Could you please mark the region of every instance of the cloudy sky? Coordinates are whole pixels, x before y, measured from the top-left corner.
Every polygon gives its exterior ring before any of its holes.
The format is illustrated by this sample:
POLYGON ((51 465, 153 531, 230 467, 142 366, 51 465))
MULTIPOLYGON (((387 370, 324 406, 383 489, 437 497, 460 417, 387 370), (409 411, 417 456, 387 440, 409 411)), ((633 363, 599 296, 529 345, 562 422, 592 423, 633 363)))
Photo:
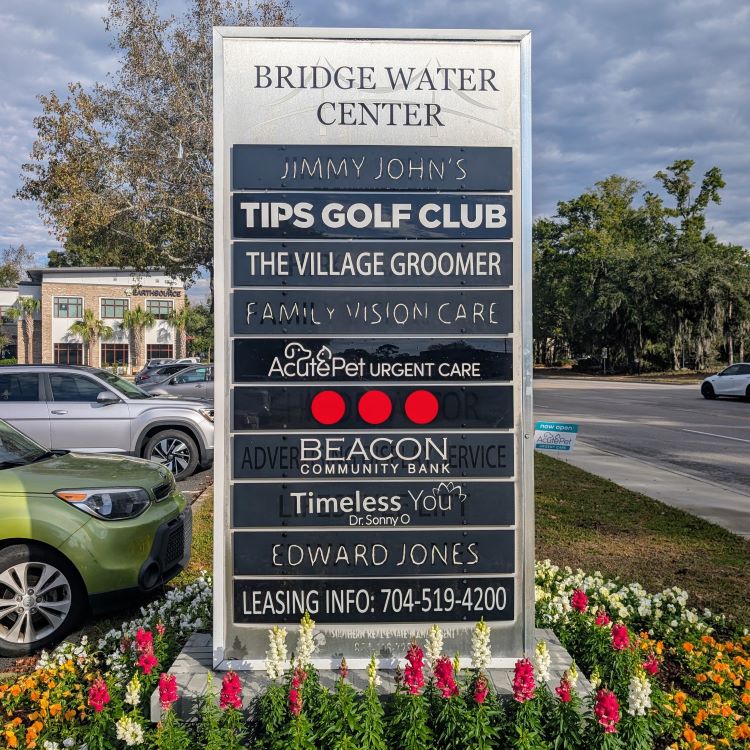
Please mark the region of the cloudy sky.
MULTIPOLYGON (((721 205, 709 210, 709 225, 721 240, 750 246, 750 3, 741 0, 423 0, 295 0, 294 5, 300 26, 495 28, 528 28, 533 31, 534 157, 534 214, 553 215, 557 200, 572 198, 612 172, 638 179, 654 190, 653 174, 678 158, 694 158, 697 177, 714 164, 722 169, 727 184, 721 205)), ((39 111, 36 94, 52 90, 63 91, 69 80, 89 84, 102 79, 116 64, 102 20, 107 3, 96 0, 2 0, 0 7, 0 65, 2 88, 0 103, 0 246, 23 242, 43 260, 48 250, 56 246, 33 205, 13 199, 20 171, 34 140, 33 118, 39 111)), ((183 0, 163 0, 162 5, 172 11, 183 7, 183 0)), ((199 281, 194 291, 199 295, 205 286, 199 281)))

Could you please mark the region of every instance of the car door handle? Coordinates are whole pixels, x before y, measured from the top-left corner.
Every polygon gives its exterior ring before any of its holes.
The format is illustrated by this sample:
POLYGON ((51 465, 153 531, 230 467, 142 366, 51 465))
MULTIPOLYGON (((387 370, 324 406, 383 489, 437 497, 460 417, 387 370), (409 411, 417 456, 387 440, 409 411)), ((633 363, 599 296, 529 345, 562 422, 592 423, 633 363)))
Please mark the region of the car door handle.
POLYGON ((54 414, 59 415, 63 415, 68 413, 67 410, 52 410, 51 413, 54 414))

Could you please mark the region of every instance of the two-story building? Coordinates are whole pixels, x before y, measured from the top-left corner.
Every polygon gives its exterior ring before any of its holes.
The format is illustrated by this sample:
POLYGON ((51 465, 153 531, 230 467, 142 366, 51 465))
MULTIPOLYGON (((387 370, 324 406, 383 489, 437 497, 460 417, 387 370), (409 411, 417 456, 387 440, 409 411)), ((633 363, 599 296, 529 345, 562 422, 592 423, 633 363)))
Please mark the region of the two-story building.
MULTIPOLYGON (((29 280, 19 284, 16 296, 37 298, 40 304, 34 316, 33 342, 30 359, 32 363, 83 364, 132 371, 139 369, 147 359, 187 354, 177 352, 177 333, 168 320, 169 314, 185 306, 185 291, 183 283, 168 276, 161 269, 138 273, 132 269, 78 267, 74 268, 45 268, 28 270, 29 280), (98 340, 91 363, 86 361, 87 348, 81 337, 71 332, 71 325, 82 318, 87 309, 112 330, 112 335, 98 340), (122 326, 126 310, 138 307, 154 314, 156 324, 144 330, 144 345, 138 362, 134 361, 135 353, 132 349, 132 333, 122 326)), ((19 363, 27 363, 23 321, 19 319, 17 330, 17 354, 19 363)))

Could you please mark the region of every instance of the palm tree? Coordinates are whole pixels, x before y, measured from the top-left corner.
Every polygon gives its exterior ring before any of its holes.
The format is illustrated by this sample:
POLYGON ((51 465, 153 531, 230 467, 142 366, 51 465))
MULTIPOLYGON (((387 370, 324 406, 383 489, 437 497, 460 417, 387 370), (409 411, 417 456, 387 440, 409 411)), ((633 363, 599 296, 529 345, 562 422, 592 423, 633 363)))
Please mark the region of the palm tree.
POLYGON ((85 309, 81 320, 74 322, 69 328, 70 333, 81 337, 87 349, 87 362, 89 366, 94 366, 94 352, 97 341, 102 338, 110 338, 113 334, 113 329, 105 324, 102 320, 98 319, 93 311, 89 309, 85 309))
POLYGON ((21 318, 22 322, 24 353, 24 360, 27 365, 31 363, 33 348, 33 339, 35 323, 34 318, 36 313, 40 308, 40 300, 32 297, 24 296, 18 298, 15 304, 8 312, 10 317, 17 320, 21 318))
POLYGON ((166 319, 169 324, 175 329, 176 337, 176 343, 175 358, 179 359, 187 356, 187 328, 192 317, 190 307, 186 304, 182 309, 173 309, 168 315, 166 319))
POLYGON ((145 328, 154 326, 156 319, 154 313, 145 310, 139 306, 135 308, 126 310, 121 323, 122 329, 129 330, 132 340, 132 358, 134 369, 143 363, 143 353, 144 349, 143 345, 145 328))

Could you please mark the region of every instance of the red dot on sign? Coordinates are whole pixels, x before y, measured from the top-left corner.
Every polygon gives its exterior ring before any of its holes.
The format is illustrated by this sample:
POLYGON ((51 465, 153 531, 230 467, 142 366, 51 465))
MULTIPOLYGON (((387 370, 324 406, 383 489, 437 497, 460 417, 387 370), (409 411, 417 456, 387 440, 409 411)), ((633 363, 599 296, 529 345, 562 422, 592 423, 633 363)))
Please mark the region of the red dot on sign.
POLYGON ((392 403, 389 397, 383 392, 378 390, 366 392, 361 398, 358 403, 358 410, 362 419, 369 424, 377 425, 386 421, 390 416, 392 412, 392 403))
POLYGON ((405 404, 405 411, 408 418, 413 422, 417 424, 427 424, 433 421, 438 414, 439 406, 437 398, 431 393, 425 390, 420 390, 411 393, 407 398, 405 404))
POLYGON ((314 418, 320 423, 326 425, 331 425, 339 422, 344 415, 345 411, 345 403, 343 397, 335 391, 328 390, 318 393, 313 399, 311 405, 311 411, 314 418))

